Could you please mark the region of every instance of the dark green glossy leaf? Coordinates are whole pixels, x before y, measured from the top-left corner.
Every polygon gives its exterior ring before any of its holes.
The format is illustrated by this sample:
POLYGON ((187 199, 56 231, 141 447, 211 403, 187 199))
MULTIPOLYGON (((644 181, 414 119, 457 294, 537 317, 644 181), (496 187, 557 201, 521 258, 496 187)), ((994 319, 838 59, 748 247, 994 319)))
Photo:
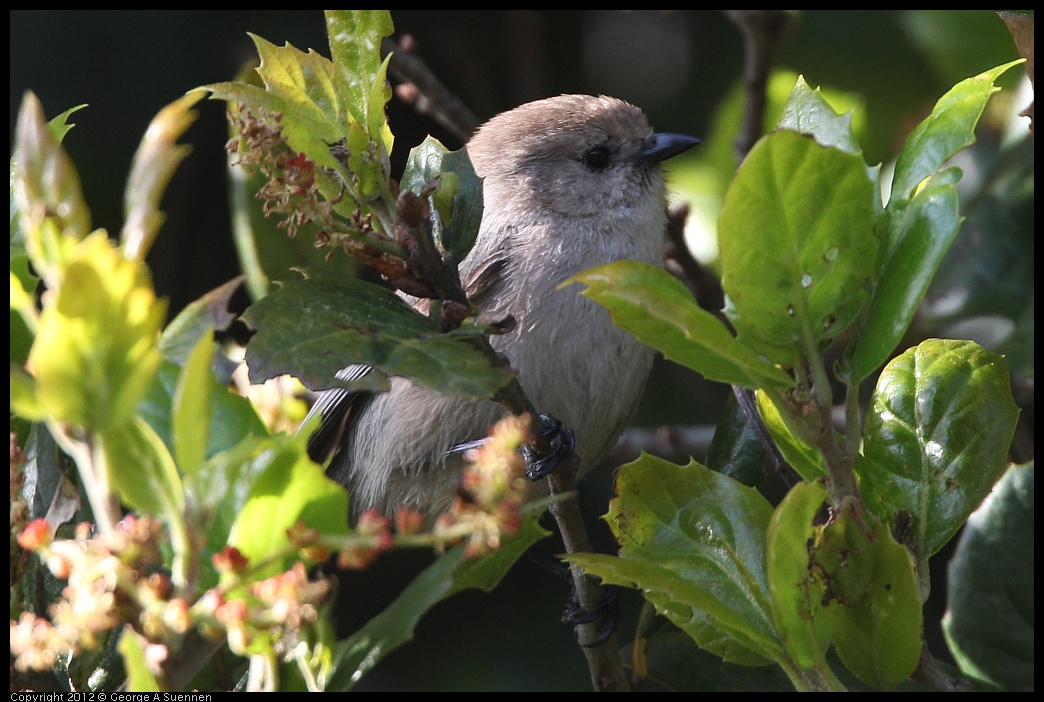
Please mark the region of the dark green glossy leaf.
POLYGON ((465 150, 449 151, 436 139, 429 136, 421 144, 411 150, 401 182, 401 188, 420 194, 435 185, 431 196, 440 220, 436 233, 443 249, 451 254, 459 262, 470 250, 478 234, 482 213, 482 182, 475 173, 469 158, 465 150), (434 180, 442 174, 440 181, 434 180))
POLYGON ((1012 691, 1032 691, 1034 687, 1035 659, 1034 654, 1034 463, 1010 467, 984 502, 970 517, 948 570, 947 611, 942 622, 948 644, 963 672, 989 685, 1012 691))
POLYGON ((780 368, 767 363, 753 351, 737 341, 717 318, 699 307, 683 284, 664 270, 637 261, 618 261, 585 271, 569 279, 566 283, 577 282, 587 286, 583 294, 608 309, 615 324, 664 353, 667 358, 693 369, 711 380, 754 388, 766 386, 789 389, 794 380, 780 368))
POLYGON ((1002 358, 969 341, 930 339, 903 353, 884 368, 872 397, 865 426, 861 483, 867 485, 866 500, 879 517, 891 524, 898 510, 904 510, 912 516, 914 533, 910 543, 919 564, 927 564, 927 558, 944 546, 991 489, 1007 465, 1007 454, 1019 413, 1011 396, 1009 372, 1002 358))
POLYGON ((569 559, 607 582, 639 588, 659 612, 691 636, 702 647, 729 661, 755 665, 784 659, 783 643, 773 621, 765 571, 765 538, 773 509, 758 492, 694 462, 680 466, 646 455, 618 470, 616 492, 606 519, 621 546, 619 557, 585 554, 572 554, 569 559))
POLYGON ((666 627, 648 639, 645 656, 648 662, 649 691, 658 691, 662 688, 674 692, 794 692, 794 687, 779 666, 767 666, 753 667, 725 662, 721 658, 699 648, 691 637, 674 627, 666 627))
POLYGON ((766 478, 765 466, 767 451, 751 427, 734 396, 730 395, 726 402, 722 417, 717 424, 708 452, 707 466, 713 470, 728 476, 749 487, 760 485, 766 478))
POLYGON ((287 282, 247 310, 243 318, 258 331, 247 347, 247 361, 252 382, 259 382, 283 374, 292 374, 313 389, 337 385, 334 375, 339 370, 353 364, 370 365, 387 375, 405 376, 441 392, 472 397, 487 397, 512 378, 509 369, 491 367, 485 356, 453 335, 439 334, 433 322, 417 312, 391 291, 354 279, 321 274, 312 278, 287 282))
POLYGON ((874 194, 866 167, 860 156, 821 146, 812 138, 783 130, 766 136, 753 147, 738 171, 726 197, 719 223, 723 286, 730 300, 726 310, 735 327, 740 341, 778 364, 789 366, 844 330, 860 311, 868 295, 868 281, 874 276, 881 248, 872 228, 874 194))

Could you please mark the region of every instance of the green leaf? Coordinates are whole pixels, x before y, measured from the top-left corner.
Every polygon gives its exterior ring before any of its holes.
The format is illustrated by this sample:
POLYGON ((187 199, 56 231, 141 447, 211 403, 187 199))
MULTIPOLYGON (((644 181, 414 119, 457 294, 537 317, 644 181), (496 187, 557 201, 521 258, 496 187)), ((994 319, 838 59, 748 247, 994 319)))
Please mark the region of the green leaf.
MULTIPOLYGON (((333 65, 348 109, 355 121, 368 126, 367 131, 374 139, 385 132, 384 107, 390 94, 381 101, 373 99, 374 77, 380 75, 383 85, 383 74, 380 45, 383 38, 392 34, 394 29, 390 13, 386 10, 325 11, 326 24, 333 65)), ((385 151, 391 151, 391 142, 384 142, 385 151)))
POLYGON ((1010 466, 991 493, 969 519, 948 570, 947 611, 943 619, 943 630, 950 648, 962 671, 980 681, 1010 691, 1032 691, 1034 687, 1035 658, 1034 653, 1034 464, 1010 466))
POLYGON ((767 532, 766 570, 775 622, 784 640, 788 654, 798 667, 807 668, 823 664, 824 655, 830 643, 831 629, 831 618, 823 611, 825 587, 821 580, 814 577, 811 569, 809 545, 815 534, 813 519, 822 507, 827 493, 820 483, 801 482, 793 487, 773 513, 767 532))
MULTIPOLYGON (((247 435, 231 447, 210 457, 199 472, 185 483, 188 501, 191 506, 194 533, 207 535, 201 563, 210 564, 207 556, 226 547, 239 514, 246 503, 256 480, 266 469, 286 438, 282 435, 268 436, 247 435)), ((202 568, 201 588, 216 585, 219 577, 212 568, 202 568)))
POLYGON ((156 342, 165 314, 166 305, 155 298, 147 270, 143 265, 123 258, 107 239, 102 230, 81 241, 72 251, 55 302, 45 307, 41 315, 36 339, 30 354, 30 364, 36 376, 39 400, 53 418, 101 431, 113 429, 131 418, 138 402, 144 394, 161 359, 156 342))
POLYGON ((888 525, 874 519, 870 525, 854 525, 856 529, 868 529, 865 538, 858 539, 863 551, 850 562, 838 560, 834 575, 844 572, 845 566, 873 564, 873 571, 860 573, 859 580, 866 583, 864 596, 860 600, 852 602, 833 601, 829 606, 835 619, 833 643, 840 658, 847 668, 866 684, 878 689, 891 689, 909 677, 917 666, 922 648, 922 611, 918 585, 912 560, 906 548, 892 539, 888 525))
POLYGON ((379 194, 386 180, 386 173, 382 168, 379 154, 375 149, 371 137, 360 123, 352 122, 348 129, 346 140, 346 147, 348 152, 347 165, 359 195, 364 201, 372 199, 379 194))
POLYGON ((748 421, 734 395, 730 395, 726 401, 722 416, 717 425, 708 452, 707 465, 710 469, 728 476, 749 487, 754 487, 763 483, 766 477, 765 466, 767 451, 748 421))
POLYGON ((863 380, 887 360, 906 332, 942 259, 959 231, 961 220, 959 215, 955 183, 960 174, 955 168, 939 174, 917 193, 908 205, 902 218, 889 218, 894 230, 899 229, 892 237, 894 243, 880 274, 850 362, 853 381, 863 380))
POLYGON ((873 518, 854 497, 848 496, 837 506, 832 507, 829 521, 816 531, 814 542, 810 552, 812 564, 826 589, 823 595, 825 604, 835 600, 845 607, 861 602, 877 568, 878 555, 871 530, 873 518))
MULTIPOLYGON (((256 383, 281 374, 292 374, 314 390, 339 385, 334 376, 337 371, 352 364, 370 365, 387 375, 405 376, 440 392, 471 397, 487 397, 512 378, 509 370, 491 366, 485 356, 453 335, 439 334, 433 322, 417 312, 391 291, 356 279, 328 276, 317 271, 308 273, 312 278, 287 282, 247 310, 243 318, 258 331, 247 347, 247 358, 251 380, 256 383)), ((373 377, 363 381, 372 384, 373 377)))
POLYGON ((34 326, 37 313, 35 296, 38 280, 31 272, 27 254, 12 249, 10 259, 10 361, 21 366, 25 363, 32 344, 34 333, 29 326, 34 326))
POLYGON ((728 192, 719 222, 723 286, 730 300, 726 310, 742 342, 780 365, 793 365, 802 355, 816 352, 821 343, 842 332, 860 311, 868 295, 867 283, 876 270, 881 245, 872 230, 873 190, 861 157, 823 146, 808 137, 784 130, 766 136, 755 145, 739 169, 728 192))
POLYGON ((779 411, 767 393, 759 390, 756 395, 759 412, 766 427, 783 456, 789 464, 804 480, 811 481, 827 476, 826 466, 821 452, 816 448, 798 439, 790 430, 779 411))
POLYGON ((905 510, 913 517, 913 537, 910 544, 920 568, 926 568, 927 558, 944 546, 991 489, 1007 466, 1007 454, 1019 413, 1011 395, 1009 373, 1002 358, 969 341, 930 339, 903 353, 884 368, 870 402, 864 436, 861 484, 867 484, 866 501, 880 518, 892 524, 898 510, 905 510))
POLYGON ((278 47, 255 35, 251 35, 262 61, 257 70, 264 83, 268 93, 281 99, 290 107, 294 120, 308 125, 317 132, 312 135, 313 139, 321 139, 327 143, 333 143, 344 136, 345 130, 352 121, 342 101, 344 97, 338 86, 333 63, 311 49, 305 53, 288 44, 278 47))
POLYGON ((71 115, 88 105, 82 104, 67 110, 53 118, 48 122, 48 126, 57 141, 62 142, 67 134, 75 125, 67 121, 71 115))
POLYGON ((711 380, 754 388, 766 386, 783 389, 791 387, 794 381, 785 371, 766 362, 754 352, 736 340, 719 320, 698 306, 682 283, 662 269, 635 261, 619 261, 590 269, 568 279, 565 284, 577 282, 587 286, 583 294, 609 310, 614 323, 660 351, 668 358, 697 371, 711 380))
MULTIPOLYGON (((672 692, 795 692, 795 687, 779 666, 763 666, 755 668, 726 662, 709 652, 700 649, 688 635, 671 626, 666 626, 648 639, 646 646, 646 658, 648 663, 649 681, 654 682, 649 691, 657 691, 656 683, 672 692)), ((629 646, 624 652, 626 662, 631 654, 629 646)))
POLYGON ((165 218, 159 208, 161 200, 171 177, 181 162, 191 151, 191 146, 176 144, 177 140, 196 119, 197 113, 190 109, 205 95, 205 91, 197 89, 164 107, 151 122, 135 154, 124 193, 124 224, 121 235, 121 246, 125 255, 132 260, 145 261, 146 256, 165 218))
POLYGON ((161 517, 171 524, 181 524, 184 505, 184 491, 180 476, 169 451, 154 430, 142 419, 137 417, 115 429, 100 433, 99 438, 107 463, 112 485, 119 494, 122 501, 139 512, 161 517))
POLYGON ((702 647, 731 662, 755 665, 784 660, 783 641, 775 628, 765 571, 765 538, 773 509, 758 492, 693 462, 682 467, 645 454, 636 461, 618 469, 616 492, 606 519, 621 546, 619 557, 585 554, 571 554, 569 560, 610 583, 639 588, 656 609, 692 637, 702 647))
POLYGON ((342 535, 347 533, 348 499, 344 488, 325 476, 324 471, 307 456, 303 437, 285 438, 254 458, 255 465, 248 471, 255 475, 246 500, 236 519, 229 538, 229 545, 235 546, 254 566, 263 561, 267 564, 258 572, 259 578, 286 570, 299 558, 287 535, 287 530, 299 521, 323 534, 342 535))
POLYGON ((810 135, 823 146, 832 147, 851 154, 861 154, 862 150, 852 130, 852 111, 842 115, 837 114, 822 95, 819 88, 812 90, 805 81, 803 76, 798 76, 795 86, 785 105, 777 127, 783 129, 810 135))
POLYGON ((1010 68, 1023 62, 1022 58, 994 68, 960 82, 939 99, 930 115, 915 128, 907 138, 896 162, 888 208, 894 210, 901 209, 912 196, 917 185, 941 168, 950 157, 975 141, 974 130, 990 96, 1000 89, 994 85, 996 79, 1010 68))
MULTIPOLYGON (((15 195, 16 163, 14 154, 12 154, 10 165, 10 236, 12 255, 12 261, 17 252, 25 252, 25 239, 20 226, 20 214, 15 195)), ((72 114, 87 106, 83 104, 71 108, 50 120, 47 125, 55 141, 60 144, 66 135, 76 125, 68 123, 68 119, 72 114)))
POLYGON ((142 643, 137 634, 129 627, 125 627, 118 645, 119 650, 123 657, 127 678, 127 691, 133 693, 159 693, 162 689, 156 677, 152 672, 146 659, 142 643))
MULTIPOLYGON (((262 110, 272 119, 281 114, 280 132, 292 149, 314 161, 316 182, 324 197, 339 214, 350 218, 358 207, 364 215, 373 214, 368 203, 379 196, 389 198, 390 152, 393 140, 384 109, 392 93, 386 77, 388 62, 381 60, 379 49, 382 37, 391 32, 391 21, 387 11, 331 11, 326 15, 333 62, 310 50, 306 54, 289 45, 280 48, 252 34, 262 63, 257 70, 265 88, 245 82, 228 82, 202 86, 217 98, 248 105, 256 114, 262 110), (330 149, 340 143, 336 157, 330 149)), ((248 266, 252 294, 259 297, 268 283, 259 276, 255 265, 248 266)), ((253 265, 257 258, 240 231, 240 251, 251 254, 244 261, 253 265)))
POLYGON ((285 228, 278 225, 286 220, 264 216, 264 203, 254 196, 268 179, 260 172, 248 175, 244 168, 235 166, 233 157, 228 170, 233 232, 237 253, 251 299, 258 300, 269 292, 271 281, 292 278, 292 268, 323 266, 346 275, 356 275, 355 259, 348 256, 335 256, 330 260, 325 260, 330 249, 317 247, 314 236, 315 224, 303 224, 295 237, 289 237, 285 228))
POLYGON ((34 267, 51 289, 56 289, 67 251, 73 243, 84 238, 91 231, 90 213, 83 196, 79 177, 73 164, 60 144, 60 138, 55 132, 64 133, 63 127, 56 123, 53 129, 45 120, 42 106, 34 94, 30 92, 24 96, 16 125, 11 187, 13 204, 17 205, 21 233, 34 267))
MULTIPOLYGON (((207 440, 205 456, 209 457, 232 448, 247 436, 264 437, 268 435, 268 431, 248 399, 230 391, 227 386, 220 383, 211 374, 207 381, 210 385, 208 393, 211 405, 209 426, 206 431, 207 440)), ((137 414, 147 421, 174 454, 175 450, 173 409, 175 396, 182 372, 182 367, 164 360, 160 366, 142 401, 137 408, 137 414)))
MULTIPOLYGON (((327 103, 321 107, 314 99, 292 83, 281 85, 270 76, 274 86, 268 90, 248 83, 226 82, 202 86, 211 92, 213 98, 225 100, 231 103, 244 103, 257 113, 262 108, 271 120, 276 113, 282 113, 282 133, 293 150, 305 154, 319 166, 327 168, 345 176, 344 167, 330 152, 330 146, 348 134, 351 123, 341 121, 336 111, 337 107, 328 103, 337 99, 335 95, 314 98, 327 103)), ((278 60, 283 60, 283 78, 290 82, 295 76, 303 81, 306 72, 311 76, 325 75, 325 80, 312 79, 315 91, 331 89, 329 72, 333 70, 328 61, 314 52, 304 54, 290 46, 280 49, 255 36, 260 51, 276 56, 271 65, 281 65, 278 60), (314 64, 306 70, 297 60, 314 64), (286 74, 289 66, 296 67, 292 73, 286 74)), ((324 177, 322 168, 316 168, 316 179, 324 177)), ((327 177, 331 188, 335 182, 327 177)))
POLYGON ((187 475, 193 475, 198 472, 206 456, 208 433, 213 405, 211 401, 212 377, 210 368, 216 345, 210 336, 204 336, 191 353, 179 380, 173 403, 173 424, 175 451, 178 467, 187 475))
POLYGON ((480 227, 483 206, 482 191, 482 181, 478 178, 465 149, 450 152, 435 138, 429 136, 421 144, 411 150, 400 186, 419 195, 434 186, 434 190, 430 194, 440 221, 436 230, 442 248, 453 256, 456 261, 462 260, 474 243, 480 227))
MULTIPOLYGON (((239 316, 229 310, 229 303, 243 281, 243 276, 238 276, 190 303, 165 327, 159 341, 159 348, 166 360, 183 367, 186 364, 193 350, 203 338, 212 336, 215 331, 226 331, 239 316)), ((231 380, 231 375, 236 365, 222 355, 214 357, 213 370, 217 378, 227 385, 231 380)))
POLYGON ((465 560, 463 546, 454 547, 415 578, 387 608, 338 645, 335 655, 335 670, 326 689, 332 690, 348 690, 386 655, 412 639, 414 630, 422 617, 437 603, 468 587, 489 591, 498 584, 507 571, 526 550, 549 533, 539 526, 536 518, 526 519, 517 536, 504 542, 500 549, 481 559, 465 560))

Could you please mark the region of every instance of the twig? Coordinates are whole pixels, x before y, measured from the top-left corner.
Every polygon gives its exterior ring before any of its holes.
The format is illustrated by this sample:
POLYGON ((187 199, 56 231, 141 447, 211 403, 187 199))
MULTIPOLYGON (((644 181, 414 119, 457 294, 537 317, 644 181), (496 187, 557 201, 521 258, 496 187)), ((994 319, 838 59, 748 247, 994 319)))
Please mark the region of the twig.
MULTIPOLYGON (((591 552, 592 548, 582 518, 576 490, 576 479, 579 461, 575 454, 570 454, 547 478, 552 496, 563 496, 563 499, 553 501, 549 509, 557 524, 567 553, 591 552)), ((598 620, 576 625, 577 638, 587 659, 594 691, 629 691, 630 687, 624 670, 615 632, 610 634, 599 646, 589 647, 585 645, 596 640, 600 634, 598 620)), ((605 595, 598 579, 584 573, 578 568, 572 566, 571 571, 578 603, 585 611, 593 611, 604 601, 605 595)))
POLYGON ((972 685, 968 679, 951 675, 938 660, 933 657, 929 651, 927 645, 923 645, 918 665, 911 678, 931 690, 945 692, 969 692, 973 691, 972 685))
POLYGON ((693 294, 701 308, 715 314, 727 323, 720 311, 724 305, 724 296, 719 279, 698 262, 692 254, 684 238, 685 222, 689 212, 688 205, 683 205, 669 212, 667 229, 666 264, 667 270, 684 282, 693 294))
POLYGON ((465 143, 479 125, 478 119, 457 96, 448 90, 416 53, 416 41, 409 35, 405 35, 397 42, 390 38, 384 38, 381 48, 382 55, 393 54, 388 68, 392 76, 401 82, 395 89, 397 96, 416 110, 420 114, 430 117, 465 143))
POLYGON ((771 66, 772 54, 796 15, 784 10, 730 10, 725 13, 736 25, 743 35, 745 52, 743 77, 747 98, 740 131, 733 145, 741 160, 762 134, 766 101, 766 88, 771 66))

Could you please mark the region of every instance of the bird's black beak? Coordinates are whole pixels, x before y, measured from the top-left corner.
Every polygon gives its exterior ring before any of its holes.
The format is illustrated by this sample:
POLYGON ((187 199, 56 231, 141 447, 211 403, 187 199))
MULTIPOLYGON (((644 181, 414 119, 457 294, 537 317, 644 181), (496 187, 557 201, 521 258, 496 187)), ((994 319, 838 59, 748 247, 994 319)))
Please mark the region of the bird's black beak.
POLYGON ((667 133, 654 134, 648 139, 645 147, 641 153, 641 161, 648 165, 653 165, 680 154, 700 143, 699 139, 686 135, 667 133))

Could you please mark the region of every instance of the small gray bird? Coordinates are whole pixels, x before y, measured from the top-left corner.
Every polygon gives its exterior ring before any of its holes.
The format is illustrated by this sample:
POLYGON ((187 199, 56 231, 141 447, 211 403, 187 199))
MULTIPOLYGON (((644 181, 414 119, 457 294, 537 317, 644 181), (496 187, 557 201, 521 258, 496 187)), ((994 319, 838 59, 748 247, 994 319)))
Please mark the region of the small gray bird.
MULTIPOLYGON (((558 288, 565 279, 588 268, 624 259, 662 265, 666 210, 665 188, 659 163, 694 146, 699 140, 688 136, 654 133, 641 109, 621 100, 605 96, 565 95, 528 103, 494 117, 477 131, 465 148, 478 175, 483 178, 484 211, 476 244, 459 266, 460 278, 471 302, 493 318, 513 317, 516 323, 510 332, 490 338, 493 346, 508 357, 521 386, 539 412, 552 415, 574 432, 581 473, 597 465, 633 418, 653 360, 653 350, 613 324, 607 311, 579 294, 577 287, 558 288)), ((389 515, 402 505, 434 516, 450 507, 463 466, 458 447, 484 437, 491 425, 507 412, 500 404, 443 395, 396 376, 387 392, 372 394, 334 389, 322 392, 312 412, 322 413, 323 423, 310 440, 309 451, 320 462, 333 451, 327 474, 349 488, 354 514, 372 506, 389 515)), ((354 379, 371 370, 366 366, 351 366, 337 375, 354 379)))

